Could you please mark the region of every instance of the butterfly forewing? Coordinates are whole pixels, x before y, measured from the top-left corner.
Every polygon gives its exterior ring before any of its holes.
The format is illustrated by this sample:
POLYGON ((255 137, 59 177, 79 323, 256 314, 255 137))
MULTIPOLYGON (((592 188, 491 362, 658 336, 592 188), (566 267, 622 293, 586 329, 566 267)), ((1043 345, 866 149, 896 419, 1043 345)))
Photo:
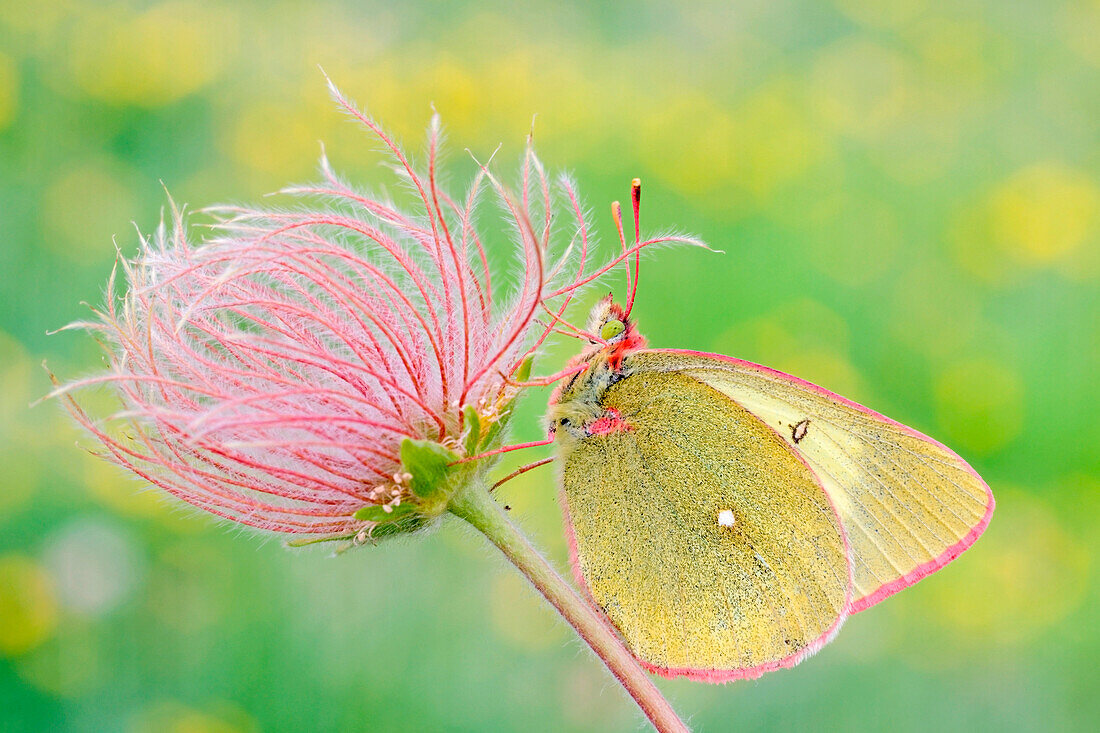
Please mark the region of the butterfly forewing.
POLYGON ((777 432, 721 392, 688 375, 637 368, 599 394, 599 407, 622 417, 611 430, 561 442, 563 485, 575 543, 575 562, 593 598, 620 631, 633 652, 655 672, 714 680, 748 677, 793 664, 822 645, 841 624, 850 600, 850 576, 847 550, 839 517, 813 472, 777 432))
POLYGON ((993 510, 993 497, 987 486, 961 457, 926 436, 814 385, 754 364, 715 355, 663 350, 638 352, 631 356, 630 367, 638 373, 656 371, 693 377, 723 394, 774 428, 813 469, 839 511, 851 548, 854 589, 852 611, 861 610, 945 565, 975 541, 987 525, 993 510))

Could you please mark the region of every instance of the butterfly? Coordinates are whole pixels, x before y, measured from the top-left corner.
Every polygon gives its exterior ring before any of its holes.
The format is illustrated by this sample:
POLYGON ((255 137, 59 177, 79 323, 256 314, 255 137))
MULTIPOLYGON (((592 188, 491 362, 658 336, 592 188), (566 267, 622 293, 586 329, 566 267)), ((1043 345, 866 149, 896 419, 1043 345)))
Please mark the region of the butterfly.
MULTIPOLYGON (((848 615, 862 611, 946 565, 976 541, 990 521, 995 502, 989 487, 963 459, 941 443, 867 408, 801 379, 736 358, 692 351, 647 348, 628 311, 607 297, 594 307, 587 329, 593 343, 575 360, 573 373, 554 393, 548 418, 557 453, 571 562, 577 580, 618 631, 636 658, 653 673, 717 682, 748 678, 796 664, 832 640, 848 615)), ((640 188, 634 181, 636 220, 640 188)))

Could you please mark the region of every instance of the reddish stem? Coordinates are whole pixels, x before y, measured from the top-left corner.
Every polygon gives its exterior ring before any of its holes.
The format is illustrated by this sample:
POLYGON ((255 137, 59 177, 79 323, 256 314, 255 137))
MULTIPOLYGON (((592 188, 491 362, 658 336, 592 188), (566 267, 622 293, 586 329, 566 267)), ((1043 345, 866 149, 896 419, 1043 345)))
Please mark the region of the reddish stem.
POLYGON ((468 522, 484 534, 502 552, 574 629, 590 648, 596 653, 626 691, 634 700, 655 728, 662 733, 685 733, 689 730, 609 625, 554 569, 510 519, 502 508, 490 495, 485 485, 475 480, 452 500, 450 511, 468 522))

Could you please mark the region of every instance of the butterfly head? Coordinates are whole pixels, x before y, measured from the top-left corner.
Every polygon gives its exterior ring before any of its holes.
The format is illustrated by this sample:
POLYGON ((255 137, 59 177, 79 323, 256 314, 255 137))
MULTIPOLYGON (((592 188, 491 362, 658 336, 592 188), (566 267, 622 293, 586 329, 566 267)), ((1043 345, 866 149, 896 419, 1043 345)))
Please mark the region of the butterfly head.
POLYGON ((635 325, 623 307, 613 301, 613 295, 609 293, 595 305, 590 313, 587 325, 587 333, 591 335, 590 343, 604 348, 614 346, 638 336, 635 325))
POLYGON ((609 294, 595 305, 590 314, 586 330, 578 332, 588 339, 589 346, 570 363, 580 368, 555 389, 550 400, 551 405, 549 431, 558 440, 578 440, 595 435, 632 429, 617 411, 608 411, 602 404, 603 394, 613 385, 625 377, 627 372, 623 360, 630 352, 646 347, 645 339, 638 332, 627 311, 614 301, 613 295, 609 294))
POLYGON ((586 331, 595 338, 590 342, 595 348, 593 353, 605 355, 615 363, 619 362, 626 353, 645 347, 646 341, 638 332, 634 322, 627 311, 613 300, 613 296, 609 294, 596 304, 590 314, 586 331))

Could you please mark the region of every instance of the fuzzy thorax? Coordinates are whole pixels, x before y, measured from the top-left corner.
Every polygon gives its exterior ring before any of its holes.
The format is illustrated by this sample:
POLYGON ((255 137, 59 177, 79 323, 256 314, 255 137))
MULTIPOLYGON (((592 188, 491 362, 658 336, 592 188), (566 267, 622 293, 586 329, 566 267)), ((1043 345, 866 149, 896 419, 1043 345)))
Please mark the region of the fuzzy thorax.
POLYGON ((558 441, 568 442, 584 438, 609 426, 620 428, 625 426, 618 414, 608 413, 603 404, 603 396, 607 389, 630 373, 628 354, 645 347, 646 341, 624 310, 608 295, 595 305, 588 320, 588 331, 594 335, 611 334, 608 338, 590 342, 591 346, 571 363, 585 367, 564 383, 553 395, 548 415, 549 429, 558 441))

